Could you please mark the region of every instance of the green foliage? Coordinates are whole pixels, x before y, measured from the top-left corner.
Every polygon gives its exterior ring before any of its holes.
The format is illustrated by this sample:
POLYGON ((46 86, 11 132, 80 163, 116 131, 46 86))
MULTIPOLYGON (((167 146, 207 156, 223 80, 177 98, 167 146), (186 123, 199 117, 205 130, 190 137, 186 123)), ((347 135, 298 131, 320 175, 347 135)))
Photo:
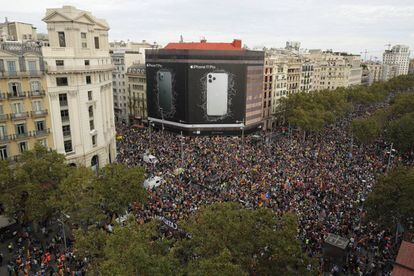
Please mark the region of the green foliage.
POLYGON ((101 232, 97 233, 95 229, 91 234, 79 235, 83 232, 76 232, 76 241, 75 246, 78 251, 79 256, 90 258, 89 272, 107 275, 254 275, 306 275, 312 273, 306 270, 307 263, 315 264, 301 251, 300 244, 296 237, 298 224, 295 216, 288 214, 282 217, 276 217, 272 211, 264 208, 256 210, 247 209, 236 203, 223 203, 211 205, 202 209, 194 216, 179 223, 180 227, 192 235, 190 239, 180 239, 172 235, 166 236, 159 231, 163 227, 159 221, 154 221, 141 225, 132 222, 124 227, 116 226, 112 234, 101 232))
POLYGON ((147 198, 147 192, 143 186, 144 176, 144 169, 141 167, 137 167, 129 168, 125 165, 121 164, 111 164, 100 170, 98 177, 98 184, 97 188, 100 195, 103 208, 110 213, 121 214, 125 212, 129 204, 136 202, 144 203, 147 198))
POLYGON ((413 228, 414 214, 414 168, 406 168, 402 167, 394 170, 388 175, 381 178, 376 185, 373 190, 369 195, 366 202, 367 208, 368 218, 386 227, 395 228, 397 222, 403 225, 406 229, 413 228))
POLYGON ((356 119, 352 121, 351 128, 353 134, 358 141, 362 143, 367 144, 371 143, 380 135, 381 131, 380 127, 376 120, 372 118, 368 118, 370 119, 356 119))
POLYGON ((68 168, 65 163, 65 157, 54 151, 50 151, 41 145, 37 144, 33 150, 24 152, 18 162, 14 164, 1 163, 2 169, 1 178, 0 182, 3 187, 2 193, 0 197, 0 201, 3 202, 6 208, 6 213, 11 216, 17 213, 24 221, 32 221, 39 222, 50 216, 54 212, 55 207, 50 200, 56 192, 58 185, 68 174, 68 168))
POLYGON ((101 259, 96 261, 96 269, 92 269, 103 275, 172 275, 177 274, 179 268, 179 264, 169 253, 171 242, 170 240, 160 238, 157 229, 158 225, 155 221, 141 226, 135 224, 131 224, 126 227, 115 227, 113 234, 107 235, 105 245, 102 251, 103 255, 101 259))
POLYGON ((297 219, 292 215, 286 215, 280 218, 275 217, 272 211, 268 209, 251 210, 243 208, 238 203, 224 203, 208 206, 184 223, 183 228, 192 235, 191 239, 178 241, 174 249, 174 254, 180 259, 182 263, 187 264, 189 269, 203 265, 202 261, 208 262, 219 257, 228 250, 231 257, 232 268, 240 267, 248 274, 268 275, 276 272, 281 275, 291 274, 295 271, 301 274, 306 273, 305 267, 309 260, 302 254, 299 242, 296 238, 297 228, 297 219))
POLYGON ((391 121, 389 125, 387 133, 389 138, 394 144, 396 148, 404 152, 409 151, 414 149, 414 112, 403 115, 403 116, 398 119, 391 121))

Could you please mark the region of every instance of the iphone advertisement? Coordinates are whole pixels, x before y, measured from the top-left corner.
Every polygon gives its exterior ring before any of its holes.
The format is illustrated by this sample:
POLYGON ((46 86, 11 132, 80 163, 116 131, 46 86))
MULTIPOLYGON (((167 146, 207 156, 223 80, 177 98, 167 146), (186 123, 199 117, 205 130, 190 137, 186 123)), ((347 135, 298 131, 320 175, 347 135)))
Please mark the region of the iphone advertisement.
POLYGON ((246 99, 246 75, 247 69, 245 64, 230 64, 188 63, 146 62, 147 82, 147 92, 148 116, 154 118, 163 119, 169 121, 182 122, 194 124, 207 124, 216 123, 225 124, 234 123, 242 120, 245 113, 246 99))

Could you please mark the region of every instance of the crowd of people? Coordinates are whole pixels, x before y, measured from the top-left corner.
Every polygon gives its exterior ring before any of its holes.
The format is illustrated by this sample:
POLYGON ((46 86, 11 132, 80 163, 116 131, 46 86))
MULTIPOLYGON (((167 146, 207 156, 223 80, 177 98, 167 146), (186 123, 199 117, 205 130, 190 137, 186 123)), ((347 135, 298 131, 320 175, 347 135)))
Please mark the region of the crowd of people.
POLYGON ((44 221, 44 223, 36 235, 31 225, 18 225, 7 238, 3 238, 3 242, 7 242, 7 247, 9 258, 9 262, 2 264, 7 266, 7 272, 9 276, 20 275, 32 275, 36 276, 51 275, 70 275, 77 276, 84 275, 83 268, 86 260, 78 260, 71 249, 72 240, 68 238, 65 242, 62 230, 59 226, 58 221, 44 221))
MULTIPOLYGON (((374 224, 364 222, 364 202, 375 183, 377 174, 386 172, 389 146, 383 141, 370 146, 364 146, 354 143, 347 130, 353 117, 370 114, 376 107, 361 107, 339 122, 325 128, 323 132, 311 134, 306 137, 299 131, 286 131, 269 141, 267 133, 246 136, 243 144, 241 137, 232 137, 218 136, 186 137, 165 131, 151 131, 144 129, 119 128, 118 161, 131 166, 145 166, 148 177, 155 175, 161 176, 165 181, 162 185, 151 190, 148 204, 137 211, 136 215, 139 222, 143 223, 158 215, 174 222, 195 213, 201 206, 219 202, 236 201, 249 208, 271 208, 275 213, 294 212, 299 218, 299 237, 303 242, 303 249, 311 256, 319 259, 323 266, 322 251, 325 238, 329 232, 350 239, 348 261, 343 267, 333 267, 347 274, 386 274, 392 269, 391 261, 395 258, 395 245, 391 233, 377 228, 374 224), (141 156, 148 151, 160 160, 158 164, 146 164, 141 156)), ((312 268, 319 271, 322 267, 312 268)))

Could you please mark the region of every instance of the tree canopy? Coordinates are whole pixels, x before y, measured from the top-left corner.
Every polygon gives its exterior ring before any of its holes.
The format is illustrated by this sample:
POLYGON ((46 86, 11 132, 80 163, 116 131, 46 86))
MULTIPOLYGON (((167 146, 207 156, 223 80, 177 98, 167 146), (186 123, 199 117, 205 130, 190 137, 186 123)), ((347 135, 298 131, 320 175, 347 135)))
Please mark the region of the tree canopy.
POLYGON ((382 177, 369 195, 366 202, 368 215, 368 218, 384 226, 394 228, 398 222, 407 229, 413 229, 414 215, 414 168, 399 167, 387 175, 382 177))

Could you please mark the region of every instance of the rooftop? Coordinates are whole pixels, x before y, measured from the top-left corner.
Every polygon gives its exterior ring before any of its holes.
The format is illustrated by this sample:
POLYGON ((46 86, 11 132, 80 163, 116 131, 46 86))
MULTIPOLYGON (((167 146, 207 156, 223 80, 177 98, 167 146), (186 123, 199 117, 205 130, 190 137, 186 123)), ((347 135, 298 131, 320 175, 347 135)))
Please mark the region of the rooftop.
POLYGON ((224 43, 220 42, 220 43, 216 42, 212 43, 213 42, 206 42, 208 41, 204 39, 199 42, 185 42, 173 43, 169 43, 164 49, 186 50, 208 50, 235 51, 239 51, 243 50, 242 45, 242 41, 240 40, 235 39, 232 43, 224 43))
POLYGON ((393 270, 392 275, 395 276, 405 276, 414 275, 414 243, 403 241, 401 244, 395 264, 393 270))

